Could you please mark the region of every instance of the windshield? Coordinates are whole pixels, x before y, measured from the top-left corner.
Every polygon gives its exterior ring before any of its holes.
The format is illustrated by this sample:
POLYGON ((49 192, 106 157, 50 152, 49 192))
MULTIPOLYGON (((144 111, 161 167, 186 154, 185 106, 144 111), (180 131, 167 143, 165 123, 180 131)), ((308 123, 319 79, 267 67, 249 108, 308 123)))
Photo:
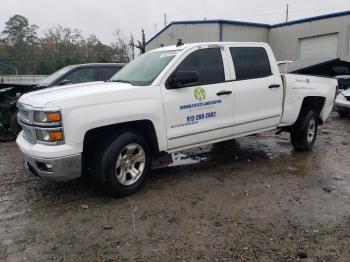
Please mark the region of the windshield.
POLYGON ((176 55, 179 51, 157 51, 153 52, 146 53, 138 57, 133 61, 127 65, 111 78, 109 81, 118 82, 126 82, 135 85, 143 86, 150 85, 160 73, 169 63, 176 55))
POLYGON ((53 85, 53 83, 63 75, 69 71, 73 66, 67 66, 65 67, 64 67, 50 75, 37 83, 40 86, 49 86, 53 85))

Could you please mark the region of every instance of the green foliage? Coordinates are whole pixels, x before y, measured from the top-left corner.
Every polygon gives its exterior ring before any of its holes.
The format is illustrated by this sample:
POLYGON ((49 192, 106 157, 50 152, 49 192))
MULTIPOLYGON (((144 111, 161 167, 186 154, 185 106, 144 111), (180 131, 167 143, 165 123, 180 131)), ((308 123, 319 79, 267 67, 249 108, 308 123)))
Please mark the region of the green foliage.
POLYGON ((139 40, 137 41, 138 43, 139 44, 134 46, 138 49, 139 49, 140 53, 141 54, 145 53, 146 41, 146 39, 144 30, 143 28, 141 32, 142 36, 142 40, 140 42, 139 40))
POLYGON ((35 25, 29 25, 28 19, 20 15, 14 15, 4 24, 6 24, 5 28, 1 34, 5 42, 12 46, 25 45, 31 44, 34 45, 37 41, 38 40, 37 36, 36 31, 39 28, 35 25))
POLYGON ((114 42, 109 45, 104 44, 94 35, 90 35, 85 38, 80 30, 64 27, 60 25, 56 25, 46 30, 43 37, 37 37, 38 26, 29 24, 28 19, 20 15, 13 15, 6 23, 5 29, 0 33, 0 74, 15 74, 13 67, 17 68, 19 74, 50 74, 64 66, 72 64, 91 63, 128 62, 134 58, 134 40, 132 36, 128 41, 118 29, 114 34, 116 38, 114 42))

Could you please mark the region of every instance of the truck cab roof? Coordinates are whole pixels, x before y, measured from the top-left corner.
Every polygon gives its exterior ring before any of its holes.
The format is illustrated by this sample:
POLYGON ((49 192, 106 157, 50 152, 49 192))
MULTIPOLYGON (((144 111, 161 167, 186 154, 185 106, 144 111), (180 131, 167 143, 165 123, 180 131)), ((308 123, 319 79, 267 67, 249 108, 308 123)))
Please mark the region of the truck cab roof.
POLYGON ((199 42, 197 43, 191 43, 180 45, 181 46, 174 45, 162 47, 149 51, 149 52, 162 51, 180 51, 189 49, 195 47, 207 47, 211 45, 214 47, 215 46, 251 46, 262 47, 266 47, 269 45, 263 42, 199 42))

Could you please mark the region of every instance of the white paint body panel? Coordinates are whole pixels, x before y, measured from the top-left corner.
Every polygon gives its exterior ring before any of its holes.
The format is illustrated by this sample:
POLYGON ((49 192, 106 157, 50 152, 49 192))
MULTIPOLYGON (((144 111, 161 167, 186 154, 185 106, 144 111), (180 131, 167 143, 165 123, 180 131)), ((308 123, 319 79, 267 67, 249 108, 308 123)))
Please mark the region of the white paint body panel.
POLYGON ((275 58, 269 46, 264 43, 199 43, 186 45, 179 47, 166 47, 152 51, 169 50, 178 50, 179 52, 154 81, 151 86, 133 86, 129 84, 106 82, 83 84, 53 88, 25 94, 20 98, 19 102, 33 107, 37 109, 57 107, 61 109, 63 122, 65 141, 64 145, 51 146, 39 144, 30 144, 20 135, 17 140, 17 144, 23 152, 33 156, 46 158, 59 157, 82 153, 84 137, 89 130, 100 127, 132 121, 143 120, 151 121, 155 129, 160 151, 172 152, 200 145, 212 143, 276 128, 280 126, 290 126, 295 122, 298 116, 303 98, 307 96, 321 96, 326 98, 326 104, 321 113, 321 117, 324 121, 328 116, 333 106, 336 86, 336 80, 331 79, 289 75, 284 76, 285 84, 284 88, 275 58), (197 110, 180 110, 180 106, 197 102, 193 94, 195 87, 172 90, 165 89, 165 82, 182 60, 195 49, 213 47, 213 44, 221 48, 225 70, 225 76, 226 82, 203 87, 207 94, 204 102, 221 99, 221 103, 216 104, 197 110), (234 67, 229 52, 229 48, 235 46, 255 46, 265 48, 270 60, 273 75, 266 78, 241 81, 235 81, 234 67), (178 129, 170 127, 183 123, 189 115, 215 111, 216 117, 205 119, 196 125, 184 126, 178 129), (295 79, 311 80, 311 88, 299 89, 295 90, 295 79), (231 95, 217 97, 216 93, 223 90, 233 91, 231 95), (267 88, 272 84, 281 84, 280 88, 272 89, 267 88))
POLYGON ((326 98, 325 104, 320 114, 320 118, 324 121, 328 118, 334 106, 334 102, 336 94, 337 81, 336 79, 320 77, 299 75, 295 74, 283 74, 284 86, 285 98, 283 114, 281 121, 280 126, 289 126, 296 121, 299 114, 302 103, 305 97, 313 97, 317 96, 326 98))

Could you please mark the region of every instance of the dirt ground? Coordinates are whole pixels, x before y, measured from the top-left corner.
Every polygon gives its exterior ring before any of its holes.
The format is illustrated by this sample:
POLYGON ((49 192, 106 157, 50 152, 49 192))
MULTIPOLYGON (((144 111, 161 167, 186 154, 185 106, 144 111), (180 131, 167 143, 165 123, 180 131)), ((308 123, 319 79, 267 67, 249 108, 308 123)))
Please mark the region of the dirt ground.
POLYGON ((122 199, 111 199, 91 189, 87 181, 83 179, 65 184, 55 184, 36 177, 25 170, 22 159, 14 142, 0 144, 0 261, 222 261, 350 261, 350 119, 339 118, 335 112, 322 129, 313 151, 305 153, 293 152, 288 134, 276 135, 270 132, 173 155, 173 166, 153 170, 146 184, 138 193, 122 199))

